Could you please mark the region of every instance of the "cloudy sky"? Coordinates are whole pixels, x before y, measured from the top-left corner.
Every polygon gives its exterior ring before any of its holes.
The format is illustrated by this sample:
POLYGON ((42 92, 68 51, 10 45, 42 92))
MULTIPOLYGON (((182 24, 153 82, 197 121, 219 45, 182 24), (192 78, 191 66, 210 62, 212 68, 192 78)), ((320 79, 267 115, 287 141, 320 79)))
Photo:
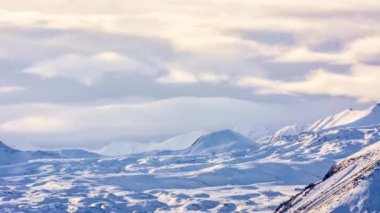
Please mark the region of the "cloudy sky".
POLYGON ((315 5, 302 0, 282 1, 231 0, 159 0, 155 1, 103 0, 0 0, 0 140, 17 147, 31 147, 38 146, 44 148, 71 147, 94 147, 114 141, 149 141, 198 130, 213 130, 233 127, 237 125, 261 125, 273 129, 289 123, 305 123, 349 107, 365 108, 380 100, 380 4, 378 0, 344 1, 319 1, 315 5))

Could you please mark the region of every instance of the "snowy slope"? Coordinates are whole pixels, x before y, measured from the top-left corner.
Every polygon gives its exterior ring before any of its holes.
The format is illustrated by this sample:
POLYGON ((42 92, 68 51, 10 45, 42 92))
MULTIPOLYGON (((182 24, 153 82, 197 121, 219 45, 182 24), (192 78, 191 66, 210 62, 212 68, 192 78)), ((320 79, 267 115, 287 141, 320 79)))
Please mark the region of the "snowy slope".
POLYGON ((297 135, 303 132, 318 132, 324 130, 344 128, 351 127, 360 127, 371 126, 375 125, 380 124, 380 103, 365 110, 353 110, 352 108, 348 109, 336 114, 327 117, 306 125, 294 124, 286 126, 278 130, 272 135, 272 139, 278 139, 282 137, 287 137, 297 135))
POLYGON ((235 151, 247 150, 252 149, 257 149, 259 144, 254 143, 248 138, 238 133, 231 130, 220 130, 222 131, 217 131, 200 137, 187 149, 182 152, 188 154, 206 154, 221 153, 235 151))
POLYGON ((306 131, 319 131, 325 129, 340 127, 350 127, 369 126, 375 124, 380 124, 380 104, 377 104, 369 109, 365 110, 358 110, 348 109, 342 112, 325 118, 317 121, 314 123, 309 125, 306 129, 306 131))
POLYGON ((197 132, 192 132, 172 137, 161 142, 150 142, 146 143, 129 141, 113 142, 101 148, 102 149, 95 150, 95 152, 103 155, 112 156, 120 156, 133 154, 138 153, 155 151, 172 150, 180 150, 188 148, 195 141, 204 133, 200 131, 195 131, 197 132))
POLYGON ((269 157, 290 160, 301 160, 305 161, 318 159, 323 160, 338 160, 346 157, 380 140, 380 125, 376 126, 369 127, 345 128, 339 128, 326 130, 319 132, 303 132, 299 134, 286 137, 277 138, 273 138, 261 147, 263 149, 271 153, 269 157))
MULTIPOLYGON (((329 178, 320 184, 333 180, 338 183, 340 177, 348 177, 366 166, 372 156, 380 154, 376 151, 372 154, 361 154, 378 148, 371 145, 380 140, 380 125, 377 118, 377 106, 363 116, 359 116, 344 125, 313 131, 304 131, 303 127, 292 125, 284 128, 276 135, 258 143, 254 142, 241 134, 231 130, 224 130, 205 134, 199 133, 178 136, 161 143, 156 143, 148 149, 160 150, 119 157, 100 156, 87 158, 77 158, 86 154, 70 150, 63 159, 64 152, 24 152, 12 149, 3 145, 1 150, 13 159, 22 159, 9 161, 5 163, 24 162, 19 164, 0 165, 0 212, 190 212, 273 212, 278 205, 298 193, 308 184, 321 181, 332 166, 339 161, 343 162, 329 171, 329 178), (361 160, 353 164, 351 160, 340 161, 357 152, 361 160), (30 157, 31 153, 39 157, 30 157), (53 156, 45 157, 46 153, 53 156), (19 157, 26 154, 27 158, 19 157), (364 149, 370 145, 371 149, 364 149)), ((376 195, 376 184, 379 179, 374 169, 365 181, 357 182, 359 187, 347 194, 358 194, 355 198, 365 199, 359 195, 360 189, 368 189, 361 192, 376 195), (371 177, 376 181, 367 181, 371 177)), ((123 148, 121 144, 116 143, 111 150, 130 150, 130 146, 123 148)), ((328 187, 339 189, 340 184, 328 187)), ((368 208, 379 209, 371 204, 368 208)), ((338 197, 344 201, 346 197, 338 197)), ((142 148, 145 152, 147 147, 142 148)))
POLYGON ((230 130, 222 130, 205 134, 199 131, 176 136, 159 143, 149 143, 127 142, 115 142, 108 145, 97 151, 97 153, 110 156, 120 156, 134 154, 156 155, 169 154, 167 153, 176 154, 211 154, 228 152, 233 151, 238 151, 257 148, 258 144, 254 143, 248 138, 237 132, 230 130))
POLYGON ((278 130, 273 134, 272 139, 279 139, 283 137, 287 137, 300 134, 301 133, 304 131, 305 131, 305 127, 301 125, 300 125, 292 124, 294 125, 289 125, 282 128, 278 130))
POLYGON ((8 146, 1 142, 0 143, 0 165, 2 165, 18 163, 24 162, 35 159, 56 158, 94 158, 99 157, 99 155, 94 153, 88 152, 87 151, 74 149, 70 150, 48 151, 23 151, 15 149, 12 148, 8 146))
POLYGON ((100 157, 100 155, 96 153, 90 152, 85 150, 77 149, 63 149, 65 150, 49 151, 45 151, 43 152, 56 153, 59 157, 66 158, 96 158, 100 157))
MULTIPOLYGON (((265 143, 269 138, 273 141, 278 141, 282 139, 289 139, 297 137, 304 132, 317 132, 323 130, 328 130, 333 128, 356 127, 368 126, 380 124, 380 103, 368 109, 362 111, 349 109, 342 112, 317 121, 308 125, 299 125, 295 124, 286 126, 280 129, 270 136, 270 132, 267 128, 259 126, 256 124, 246 123, 237 125, 233 131, 252 140, 255 140, 258 144, 265 143)), ((154 142, 144 143, 128 141, 126 142, 113 142, 100 149, 94 151, 100 154, 110 156, 120 156, 138 153, 157 151, 186 149, 200 137, 206 133, 197 130, 196 132, 179 135, 158 143, 154 142)))
POLYGON ((156 145, 155 148, 157 150, 180 150, 188 148, 192 144, 200 137, 205 134, 204 132, 200 131, 194 131, 196 132, 192 132, 176 136, 170 138, 156 145))
POLYGON ((94 151, 97 153, 108 156, 117 156, 130 155, 130 154, 143 152, 155 150, 152 148, 153 144, 151 143, 142 143, 130 141, 121 141, 119 142, 113 142, 109 144, 108 144, 100 149, 94 151))
POLYGON ((331 166, 337 160, 345 157, 379 140, 379 128, 373 127, 333 129, 318 133, 301 133, 297 137, 276 139, 259 145, 241 135, 230 130, 219 131, 202 136, 190 147, 184 150, 168 152, 160 155, 149 154, 120 157, 104 157, 81 159, 64 159, 60 158, 36 159, 20 164, 0 166, 0 201, 1 211, 8 212, 144 212, 187 212, 191 211, 202 212, 273 212, 278 205, 291 197, 307 184, 321 180, 331 166))
POLYGON ((241 134, 250 139, 254 141, 259 141, 264 140, 272 135, 273 133, 269 128, 258 124, 256 122, 250 121, 252 122, 244 122, 239 124, 235 127, 232 130, 241 134))
POLYGON ((368 147, 346 159, 333 166, 326 175, 323 181, 315 185, 311 185, 303 191, 282 205, 277 212, 343 212, 380 212, 380 141, 368 147))

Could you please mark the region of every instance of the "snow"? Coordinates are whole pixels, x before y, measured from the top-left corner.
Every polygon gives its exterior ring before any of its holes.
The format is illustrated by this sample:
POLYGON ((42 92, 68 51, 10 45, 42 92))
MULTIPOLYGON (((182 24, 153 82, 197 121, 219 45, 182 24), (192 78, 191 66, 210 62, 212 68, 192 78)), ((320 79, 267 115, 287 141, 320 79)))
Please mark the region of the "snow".
POLYGON ((364 209, 378 211, 379 190, 380 130, 379 110, 378 105, 364 112, 344 112, 321 121, 314 131, 306 130, 304 126, 290 125, 279 130, 272 136, 257 142, 242 131, 222 130, 208 133, 195 132, 174 137, 159 143, 137 143, 114 142, 97 151, 102 155, 80 150, 36 151, 20 151, 0 143, 0 212, 190 212, 273 212, 280 204, 300 192, 294 202, 286 206, 293 210, 304 206, 312 212, 360 212, 364 209), (304 187, 312 183, 317 183, 307 188, 303 191, 304 187))
POLYGON ((258 147, 258 144, 254 143, 248 138, 238 133, 231 130, 223 130, 215 132, 202 136, 195 141, 184 153, 189 154, 205 154, 218 153, 222 153, 230 151, 239 151, 243 150, 254 149, 258 147))
POLYGON ((100 156, 100 155, 86 151, 82 150, 78 150, 74 149, 70 150, 48 151, 23 151, 11 148, 4 144, 5 143, 0 142, 0 165, 12 164, 17 163, 27 162, 27 161, 35 159, 54 158, 96 158, 100 156))
POLYGON ((118 142, 113 142, 109 144, 108 144, 100 149, 96 150, 93 151, 95 152, 103 155, 112 156, 121 156, 136 153, 148 151, 152 151, 152 147, 151 149, 152 144, 148 143, 142 143, 130 141, 116 141, 118 142))
POLYGON ((349 157, 341 161, 330 169, 329 173, 325 177, 323 181, 310 188, 305 190, 290 201, 292 203, 282 210, 281 208, 279 212, 295 212, 299 211, 316 212, 380 212, 380 205, 379 201, 380 197, 380 142, 376 143, 349 157))
POLYGON ((156 145, 155 148, 157 150, 180 150, 185 149, 188 147, 195 141, 200 137, 205 134, 203 131, 194 131, 196 132, 192 132, 176 136, 170 138, 156 145))
MULTIPOLYGON (((299 185, 288 185, 278 182, 278 178, 285 178, 284 174, 277 177, 276 170, 271 173, 262 173, 269 168, 246 164, 251 161, 252 156, 246 155, 241 161, 226 153, 212 158, 208 155, 168 156, 140 156, 118 157, 103 157, 96 159, 43 159, 30 161, 26 163, 0 167, 0 184, 8 187, 0 189, 0 206, 5 211, 26 211, 35 212, 73 209, 80 212, 87 211, 99 211, 103 208, 107 211, 124 212, 138 211, 179 212, 194 210, 204 211, 208 210, 229 212, 234 210, 245 211, 255 210, 266 211, 272 210, 281 202, 288 198, 287 194, 293 194, 299 185), (256 173, 261 175, 253 178, 256 173)), ((284 165, 282 171, 286 171, 289 167, 284 165)))
POLYGON ((282 128, 275 132, 276 133, 272 136, 275 138, 280 138, 295 135, 299 134, 304 131, 304 128, 305 127, 294 124, 293 125, 289 125, 282 128))
POLYGON ((328 117, 320 120, 310 125, 305 131, 319 131, 324 129, 328 129, 338 127, 353 127, 366 126, 380 123, 380 104, 377 104, 369 109, 365 110, 358 110, 348 109, 340 113, 328 117))
POLYGON ((125 141, 113 142, 97 150, 94 150, 94 152, 104 155, 111 156, 120 156, 132 154, 136 153, 156 151, 169 150, 180 150, 184 149, 188 147, 198 138, 205 133, 200 131, 192 132, 172 137, 163 141, 158 143, 156 142, 141 143, 137 142, 125 141))
POLYGON ((261 125, 259 125, 255 122, 251 121, 252 122, 245 122, 241 123, 234 128, 233 127, 233 131, 237 132, 252 140, 256 141, 260 141, 265 139, 266 138, 270 137, 273 133, 269 128, 261 125))

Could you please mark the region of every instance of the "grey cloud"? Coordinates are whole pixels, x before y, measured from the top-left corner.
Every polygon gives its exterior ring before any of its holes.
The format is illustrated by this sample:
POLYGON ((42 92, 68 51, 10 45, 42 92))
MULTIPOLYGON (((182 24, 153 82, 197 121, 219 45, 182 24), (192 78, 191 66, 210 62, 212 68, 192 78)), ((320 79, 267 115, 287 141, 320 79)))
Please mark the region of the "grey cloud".
MULTIPOLYGON (((378 64, 379 29, 376 24, 380 18, 378 5, 352 4, 325 1, 318 7, 308 8, 309 4, 301 1, 294 3, 260 3, 253 1, 204 2, 194 5, 193 1, 180 3, 170 0, 163 2, 126 2, 115 1, 106 8, 101 1, 83 1, 77 4, 63 4, 61 9, 55 0, 48 3, 41 1, 32 4, 16 0, 2 3, 0 44, 0 85, 19 86, 26 90, 0 95, 2 124, 7 123, 7 130, 34 122, 47 125, 44 133, 3 132, 0 139, 10 140, 16 143, 31 142, 50 147, 61 146, 69 141, 72 146, 100 144, 118 139, 150 140, 188 131, 200 126, 206 129, 230 127, 244 119, 257 119, 257 123, 274 122, 276 117, 282 117, 282 121, 275 124, 302 122, 337 111, 348 106, 363 106, 353 98, 368 95, 366 90, 356 96, 342 97, 348 94, 344 91, 334 92, 315 89, 308 92, 310 85, 304 82, 311 70, 319 69, 328 70, 328 76, 348 77, 355 82, 362 72, 350 75, 351 70, 357 63, 378 64), (174 70, 188 72, 198 76, 204 72, 217 76, 227 76, 228 80, 215 82, 202 79, 189 84, 174 82, 170 84, 161 84, 156 81, 174 70), (154 70, 147 75, 139 65, 130 72, 120 72, 127 64, 106 66, 90 59, 98 54, 113 52, 154 70), (150 110, 144 111, 143 107, 135 111, 136 115, 125 109, 98 116, 96 107, 100 105, 145 102, 153 99, 156 104, 150 105, 165 112, 150 110), (46 78, 40 73, 44 65, 68 55, 76 55, 82 59, 77 61, 79 67, 60 67, 59 74, 46 78), (70 123, 79 114, 85 127, 83 134, 57 133, 68 115, 70 123), (230 82, 242 76, 248 76, 266 80, 262 87, 254 86, 247 88, 236 87, 230 82), (37 117, 45 112, 46 108, 28 108, 32 103, 44 103, 53 112, 48 119, 37 117), (95 79, 91 85, 84 85, 78 76, 68 75, 70 69, 82 74, 81 78, 95 79), (176 106, 163 109, 159 101, 165 99, 178 101, 176 106), (266 86, 276 91, 271 94, 256 94, 266 86), (206 118, 202 117, 214 109, 219 114, 206 118), (291 82, 302 83, 302 88, 293 89, 291 82), (257 118, 257 113, 264 113, 269 121, 257 118), (191 103, 183 100, 184 95, 194 97, 191 103), (90 69, 102 71, 94 77, 90 69), (165 123, 165 129, 157 128, 157 123, 165 123), (218 101, 216 97, 227 97, 228 101, 218 101), (276 94, 282 91, 287 91, 293 94, 276 94), (118 122, 124 124, 117 127, 111 125, 118 122), (137 127, 129 127, 130 123, 137 123, 137 127), (232 107, 230 98, 235 100, 232 107), (155 122, 150 125, 149 119, 155 122), (29 73, 21 72, 29 69, 29 73)), ((37 125, 35 132, 44 130, 37 125)), ((353 84, 347 84, 344 89, 351 88, 353 84)), ((313 79, 312 83, 325 79, 313 79)))
POLYGON ((241 36, 245 39, 254 40, 258 42, 273 45, 294 45, 297 41, 294 34, 292 34, 288 32, 275 31, 271 31, 267 30, 268 31, 260 30, 262 31, 257 30, 254 30, 250 31, 245 31, 241 32, 241 36))
POLYGON ((41 104, 27 104, 4 106, 0 107, 0 130, 3 140, 10 141, 7 143, 16 145, 29 144, 47 147, 92 147, 118 140, 134 140, 140 141, 165 138, 170 135, 183 133, 195 130, 211 130, 227 128, 232 128, 242 122, 256 122, 273 129, 289 123, 309 122, 321 116, 341 110, 340 105, 349 101, 344 99, 326 99, 304 100, 285 104, 281 103, 255 102, 224 98, 200 98, 188 97, 154 101, 148 101, 137 103, 99 104, 63 105, 41 104), (324 107, 324 111, 316 110, 324 107))

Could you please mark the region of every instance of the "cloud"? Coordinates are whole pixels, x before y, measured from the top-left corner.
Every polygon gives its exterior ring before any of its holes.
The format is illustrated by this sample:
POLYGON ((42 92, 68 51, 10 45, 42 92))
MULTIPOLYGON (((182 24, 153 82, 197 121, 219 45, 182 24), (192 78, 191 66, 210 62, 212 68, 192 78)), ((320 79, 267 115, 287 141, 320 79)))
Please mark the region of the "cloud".
MULTIPOLYGON (((27 88, 23 93, 21 88, 4 88, 0 100, 0 119, 2 138, 6 139, 43 141, 49 145, 57 141, 87 141, 108 140, 113 137, 154 139, 158 135, 168 135, 201 129, 224 128, 245 119, 274 124, 277 118, 302 116, 295 114, 304 109, 294 107, 300 105, 309 110, 312 103, 303 104, 306 99, 319 107, 330 103, 330 108, 320 112, 321 116, 333 109, 360 105, 354 100, 378 100, 378 87, 374 79, 379 77, 375 71, 379 61, 380 39, 379 17, 380 5, 377 1, 368 0, 352 3, 322 0, 318 6, 302 0, 287 1, 231 0, 197 0, 123 1, 81 0, 72 5, 69 1, 55 0, 38 0, 32 1, 13 0, 0 2, 0 60, 1 72, 0 85, 20 85, 27 88), (136 99, 165 99, 137 104, 125 103, 125 100, 136 99), (287 105, 287 110, 278 110, 272 103, 287 105), (177 98, 182 96, 200 96, 206 99, 177 98), (210 96, 226 96, 234 99, 209 98, 210 96), (45 103, 35 105, 29 102, 45 103), (3 106, 10 103, 19 105, 3 106), (248 102, 239 99, 252 100, 248 102)), ((301 114, 305 119, 311 112, 301 114)))
POLYGON ((114 136, 112 132, 116 131, 120 134, 137 135, 144 133, 149 135, 156 134, 169 134, 180 131, 189 131, 194 128, 206 129, 213 128, 222 128, 231 125, 240 120, 245 116, 242 110, 249 114, 254 112, 250 109, 259 106, 252 102, 225 98, 198 98, 187 97, 134 103, 124 103, 104 104, 75 106, 44 104, 33 104, 25 107, 19 106, 18 110, 29 108, 22 117, 10 118, 3 121, 0 130, 4 132, 31 133, 52 133, 59 132, 64 133, 68 131, 75 133, 88 133, 100 131, 109 136, 114 136), (226 118, 220 117, 229 110, 234 111, 226 118), (37 124, 41 124, 41 127, 35 127, 37 124), (236 110, 240 108, 240 113, 236 110), (220 121, 215 123, 215 119, 220 121))
POLYGON ((16 143, 28 136, 28 141, 45 145, 51 143, 76 145, 80 143, 91 147, 91 141, 101 141, 105 143, 118 139, 137 139, 144 140, 193 131, 194 130, 208 130, 228 128, 251 116, 262 116, 256 112, 262 111, 260 106, 252 102, 225 98, 196 98, 189 97, 134 103, 124 103, 80 105, 34 104, 26 104, 0 107, 0 131, 4 139, 12 138, 16 143))
POLYGON ((26 88, 18 86, 0 86, 0 94, 5 94, 17 92, 25 90, 26 88))
POLYGON ((234 84, 241 87, 249 87, 257 89, 257 92, 263 94, 305 94, 320 95, 343 96, 352 97, 357 99, 360 101, 380 101, 380 85, 378 81, 380 78, 380 66, 360 65, 355 65, 349 73, 338 73, 323 69, 315 70, 308 74, 303 80, 295 81, 278 81, 269 79, 253 77, 242 77, 234 84))
MULTIPOLYGON (((210 69, 200 69, 223 75, 227 72, 239 73, 241 69, 249 70, 241 65, 250 66, 255 66, 246 62, 261 56, 274 63, 293 62, 322 62, 344 64, 356 64, 378 56, 377 45, 371 48, 368 44, 378 44, 375 38, 380 35, 380 29, 373 27, 380 18, 377 14, 380 9, 379 5, 369 1, 352 4, 347 4, 340 1, 326 3, 317 7, 311 7, 309 3, 301 1, 276 3, 272 2, 248 1, 234 1, 228 0, 220 2, 208 1, 208 6, 204 7, 204 2, 186 0, 180 3, 169 0, 153 3, 149 2, 130 3, 114 0, 114 4, 119 6, 107 7, 100 1, 90 2, 86 0, 77 5, 67 4, 57 1, 53 1, 48 4, 40 2, 33 4, 2 3, 0 22, 5 26, 11 28, 50 30, 72 34, 81 31, 97 34, 119 35, 153 39, 165 41, 172 46, 176 53, 173 58, 160 61, 150 60, 146 61, 142 60, 143 64, 152 63, 160 69, 166 70, 166 64, 177 64, 176 69, 191 72, 193 64, 182 64, 184 57, 189 61, 195 57, 220 60, 222 64, 224 59, 231 61, 228 68, 217 67, 218 71, 214 69, 216 61, 208 61, 210 69), (332 40, 342 42, 345 50, 332 53, 316 51, 311 48, 332 40), (291 38, 291 42, 282 42, 282 36, 284 41, 291 38), (373 39, 365 44, 364 39, 373 39), (247 39, 247 32, 252 32, 247 39), (372 51, 362 52, 367 48, 372 51), (155 10, 159 5, 160 11, 155 10), (208 14, 217 14, 212 17, 208 14)), ((71 37, 61 39, 48 39, 50 44, 66 46, 71 37)), ((136 41, 135 52, 125 55, 130 59, 136 60, 133 56, 140 54, 140 47, 145 41, 136 41)), ((89 51, 91 45, 83 46, 87 51, 87 54, 74 52, 82 57, 88 57, 88 54, 97 54, 89 51)), ((157 47, 151 47, 153 54, 159 56, 161 52, 153 50, 157 47)), ((93 80, 90 76, 85 82, 97 81, 98 75, 93 80)), ((38 62, 43 63, 58 58, 54 57, 38 62)), ((75 43, 78 49, 82 47, 81 43, 75 43)), ((250 67, 252 72, 257 75, 257 70, 250 67)), ((99 42, 112 43, 111 39, 99 42)), ((168 75, 169 83, 172 75, 169 71, 168 75)), ((73 53, 67 52, 59 57, 73 53)))
MULTIPOLYGON (((326 112, 310 114, 309 109, 302 104, 292 107, 279 104, 267 104, 228 98, 210 98, 182 97, 170 99, 132 103, 127 102, 103 104, 74 104, 70 105, 64 104, 39 104, 27 103, 12 105, 0 106, 0 132, 2 139, 16 144, 25 143, 25 138, 31 144, 54 147, 71 146, 83 146, 90 147, 100 143, 106 143, 118 140, 158 140, 173 135, 199 130, 209 131, 218 129, 233 128, 242 122, 257 123, 274 129, 289 122, 304 121, 317 118, 326 112)), ((307 102, 315 107, 321 107, 322 102, 307 102)), ((336 108, 334 104, 330 109, 336 108)))
POLYGON ((157 81, 157 82, 165 84, 187 84, 204 82, 213 83, 219 83, 225 81, 229 78, 227 75, 223 74, 217 74, 205 72, 196 73, 178 70, 170 70, 167 74, 155 80, 157 81))
MULTIPOLYGON (((230 32, 243 31, 271 31, 275 29, 280 33, 290 34, 299 41, 308 45, 322 42, 328 39, 336 39, 349 41, 355 38, 366 36, 380 31, 377 27, 372 27, 378 18, 376 14, 380 6, 370 1, 357 2, 353 4, 347 4, 340 1, 326 3, 317 7, 311 7, 309 2, 297 1, 293 3, 281 3, 253 1, 233 1, 229 0, 220 2, 208 1, 206 8, 203 1, 184 1, 180 3, 172 0, 166 0, 159 2, 151 2, 127 3, 120 1, 114 1, 119 7, 101 7, 105 4, 98 1, 96 6, 88 7, 94 2, 84 1, 80 5, 64 4, 54 1, 48 5, 42 3, 28 6, 29 10, 15 10, 14 3, 8 6, 13 10, 6 10, 8 3, 4 3, 0 21, 6 25, 12 26, 67 30, 82 30, 124 34, 139 36, 146 36, 168 40, 179 50, 200 54, 212 54, 233 55, 240 54, 248 50, 265 54, 273 48, 273 44, 265 45, 260 42, 250 41, 230 32), (161 10, 155 10, 159 6, 161 10)), ((23 8, 21 1, 19 8, 23 8)))
POLYGON ((335 52, 325 52, 313 51, 306 46, 298 46, 290 49, 286 52, 282 53, 275 57, 274 61, 277 62, 325 62, 339 64, 348 64, 352 65, 374 61, 378 59, 380 55, 380 34, 355 39, 346 45, 341 51, 335 52))
POLYGON ((24 73, 33 74, 45 79, 58 77, 62 77, 77 80, 87 85, 91 85, 102 78, 101 77, 108 73, 117 72, 133 72, 148 73, 152 71, 150 68, 120 54, 113 52, 104 52, 93 55, 86 56, 75 54, 69 54, 50 60, 39 62, 30 67, 23 70, 24 73))
POLYGON ((70 130, 70 125, 64 123, 66 122, 63 121, 53 117, 43 116, 27 116, 27 117, 20 119, 13 120, 6 122, 1 125, 0 126, 0 131, 7 132, 12 132, 19 133, 25 131, 29 132, 30 133, 46 133, 65 132, 69 130, 70 130))

